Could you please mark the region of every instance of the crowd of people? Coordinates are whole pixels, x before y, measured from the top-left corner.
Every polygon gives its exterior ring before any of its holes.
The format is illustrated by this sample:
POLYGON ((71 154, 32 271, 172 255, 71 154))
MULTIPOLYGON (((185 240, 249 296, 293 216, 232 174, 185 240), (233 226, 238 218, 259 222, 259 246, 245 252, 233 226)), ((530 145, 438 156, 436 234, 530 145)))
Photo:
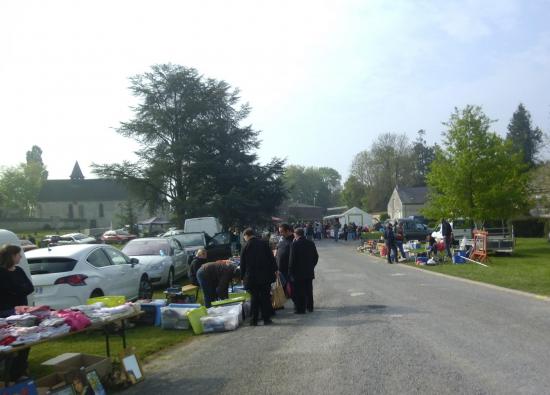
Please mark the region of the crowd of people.
POLYGON ((313 312, 314 307, 312 282, 314 278, 314 270, 319 258, 315 244, 307 234, 307 230, 300 227, 294 229, 290 225, 282 223, 278 227, 278 231, 281 237, 274 252, 268 240, 258 236, 252 228, 244 229, 242 248, 240 252, 240 266, 224 261, 208 262, 207 251, 203 249, 199 250, 191 264, 189 271, 189 278, 194 285, 198 285, 203 291, 205 307, 210 307, 213 301, 227 299, 229 286, 233 280, 242 281, 245 289, 251 294, 251 325, 257 326, 261 316, 264 325, 269 325, 273 323, 272 318, 275 313, 271 301, 271 286, 278 278, 281 285, 294 304, 294 313, 299 314, 304 314, 308 311, 313 312))

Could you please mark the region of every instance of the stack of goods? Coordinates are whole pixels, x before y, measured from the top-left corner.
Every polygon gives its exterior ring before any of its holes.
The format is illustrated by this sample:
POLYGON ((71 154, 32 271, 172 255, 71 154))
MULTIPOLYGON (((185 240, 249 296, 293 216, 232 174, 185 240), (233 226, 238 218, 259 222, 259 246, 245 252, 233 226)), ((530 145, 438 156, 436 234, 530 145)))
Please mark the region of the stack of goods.
POLYGON ((70 309, 58 310, 53 310, 46 306, 31 307, 27 306, 18 306, 15 314, 4 319, 0 319, 0 351, 6 351, 13 347, 33 343, 48 338, 84 329, 97 322, 103 322, 126 316, 131 313, 140 311, 140 305, 129 303, 114 307, 106 307, 101 303, 92 305, 76 306, 70 309))

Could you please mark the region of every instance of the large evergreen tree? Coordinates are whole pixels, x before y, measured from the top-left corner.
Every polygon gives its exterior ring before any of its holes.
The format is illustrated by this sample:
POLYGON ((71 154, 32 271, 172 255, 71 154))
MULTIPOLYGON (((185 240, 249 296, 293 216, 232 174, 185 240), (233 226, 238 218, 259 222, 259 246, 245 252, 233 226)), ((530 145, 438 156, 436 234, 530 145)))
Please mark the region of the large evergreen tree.
POLYGON ((196 69, 170 64, 154 65, 150 71, 131 78, 131 92, 141 100, 134 110, 136 118, 122 123, 118 131, 121 135, 136 139, 142 146, 136 153, 140 159, 134 163, 126 162, 115 164, 94 165, 95 172, 102 176, 124 180, 154 209, 159 206, 169 206, 173 211, 178 222, 182 225, 184 218, 208 215, 218 216, 226 226, 235 223, 253 223, 271 215, 285 196, 281 178, 284 161, 275 159, 265 166, 259 164, 254 150, 259 147, 258 132, 249 125, 242 125, 251 110, 247 103, 240 105, 239 91, 223 81, 202 77, 196 69))
POLYGON ((521 154, 523 162, 527 165, 527 170, 535 167, 537 160, 537 155, 542 146, 543 140, 543 134, 540 128, 532 126, 531 117, 530 113, 525 108, 521 102, 514 113, 508 127, 507 139, 511 141, 515 151, 521 154))
POLYGON ((489 130, 492 121, 485 115, 480 107, 468 106, 462 110, 455 109, 446 125, 448 129, 444 134, 444 146, 437 149, 436 157, 432 164, 427 178, 430 191, 429 207, 425 211, 426 216, 434 218, 449 217, 463 217, 472 219, 481 225, 485 220, 498 219, 507 219, 524 210, 527 202, 527 178, 524 172, 524 166, 519 155, 514 152, 511 142, 504 140, 489 130))

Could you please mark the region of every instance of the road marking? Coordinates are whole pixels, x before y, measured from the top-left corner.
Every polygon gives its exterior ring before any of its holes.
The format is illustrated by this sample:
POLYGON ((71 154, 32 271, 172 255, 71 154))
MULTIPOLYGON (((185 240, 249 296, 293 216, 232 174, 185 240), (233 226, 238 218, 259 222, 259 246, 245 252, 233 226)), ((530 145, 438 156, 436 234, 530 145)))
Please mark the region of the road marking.
POLYGON ((391 276, 405 276, 405 274, 403 273, 395 273, 391 274, 391 276))
POLYGON ((349 295, 352 296, 352 297, 365 295, 365 293, 363 292, 354 292, 349 295))
POLYGON ((393 314, 389 316, 392 318, 400 318, 404 316, 401 314, 393 314))

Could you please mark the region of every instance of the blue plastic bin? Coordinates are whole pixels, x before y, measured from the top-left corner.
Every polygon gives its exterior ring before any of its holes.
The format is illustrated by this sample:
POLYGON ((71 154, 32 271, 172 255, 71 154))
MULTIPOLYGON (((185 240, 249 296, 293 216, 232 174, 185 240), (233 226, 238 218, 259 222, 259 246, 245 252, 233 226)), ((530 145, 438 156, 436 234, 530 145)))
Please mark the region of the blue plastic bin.
POLYGON ((463 257, 467 257, 467 251, 458 250, 460 251, 455 251, 455 255, 453 257, 453 263, 456 264, 462 264, 466 263, 466 261, 463 257))

